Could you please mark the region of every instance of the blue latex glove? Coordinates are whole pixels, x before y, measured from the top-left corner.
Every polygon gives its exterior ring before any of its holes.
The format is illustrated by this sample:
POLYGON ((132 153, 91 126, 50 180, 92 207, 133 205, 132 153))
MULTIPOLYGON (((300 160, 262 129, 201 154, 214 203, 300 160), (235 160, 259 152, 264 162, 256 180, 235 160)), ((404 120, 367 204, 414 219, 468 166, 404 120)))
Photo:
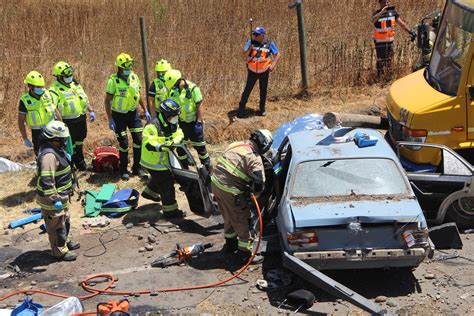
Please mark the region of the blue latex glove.
POLYGON ((113 131, 115 132, 116 126, 114 121, 112 117, 110 120, 109 118, 109 128, 113 131))
POLYGON ((149 123, 152 119, 151 115, 150 115, 149 111, 146 111, 145 113, 146 121, 149 123))
POLYGON ((71 162, 72 158, 70 154, 66 152, 66 157, 69 162, 71 162))
POLYGON ((196 122, 194 129, 195 129, 195 133, 197 137, 202 137, 203 135, 203 124, 200 122, 196 122))
POLYGON ((63 205, 61 201, 60 200, 56 200, 58 201, 55 201, 54 206, 55 209, 59 209, 58 210, 63 208, 63 205))
POLYGON ((89 113, 90 121, 93 122, 97 119, 96 118, 94 111, 90 111, 89 113))
POLYGON ((28 139, 25 139, 24 141, 24 145, 29 148, 32 148, 33 146, 32 142, 28 139))

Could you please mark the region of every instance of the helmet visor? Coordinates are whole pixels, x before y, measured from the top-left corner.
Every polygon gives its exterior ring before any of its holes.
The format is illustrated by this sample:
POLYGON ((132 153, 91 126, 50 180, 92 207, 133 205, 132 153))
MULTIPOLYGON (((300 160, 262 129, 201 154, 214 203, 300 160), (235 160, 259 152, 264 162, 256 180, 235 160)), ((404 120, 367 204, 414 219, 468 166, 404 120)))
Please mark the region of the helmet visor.
POLYGON ((71 67, 67 67, 69 68, 64 69, 62 73, 63 76, 68 77, 72 76, 73 74, 73 68, 71 67))
POLYGON ((121 68, 128 69, 132 68, 134 62, 133 60, 130 60, 126 61, 121 64, 121 68))

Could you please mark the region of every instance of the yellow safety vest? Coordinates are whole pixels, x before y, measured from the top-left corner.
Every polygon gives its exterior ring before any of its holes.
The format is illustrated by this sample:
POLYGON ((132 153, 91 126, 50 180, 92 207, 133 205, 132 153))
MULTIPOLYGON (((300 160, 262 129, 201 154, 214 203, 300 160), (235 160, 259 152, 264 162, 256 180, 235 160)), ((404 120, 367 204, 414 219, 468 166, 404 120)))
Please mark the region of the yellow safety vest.
POLYGON ((71 83, 70 87, 64 85, 57 81, 52 84, 50 90, 58 96, 58 104, 61 115, 63 119, 75 119, 84 114, 85 114, 89 103, 88 98, 83 89, 81 85, 73 82, 71 83))
POLYGON ((187 81, 188 87, 180 91, 177 89, 170 91, 169 96, 179 104, 181 108, 181 112, 179 116, 180 121, 188 123, 196 121, 197 113, 197 106, 193 98, 193 90, 198 87, 194 83, 187 81))
MULTIPOLYGON (((158 145, 165 144, 166 142, 171 140, 175 144, 180 143, 184 135, 181 129, 178 126, 178 129, 168 137, 164 136, 159 136, 157 127, 153 124, 148 124, 144 129, 142 134, 142 138, 141 157, 140 165, 148 169, 159 171, 166 170, 170 170, 169 153, 165 152, 148 150, 147 145, 149 144, 154 147, 158 145)), ((162 128, 165 129, 169 126, 163 119, 161 112, 158 117, 161 123, 162 128)))
POLYGON ((168 90, 165 85, 163 81, 158 78, 155 78, 154 80, 155 92, 155 107, 157 111, 160 105, 164 100, 168 98, 168 90))
POLYGON ((132 72, 129 76, 127 82, 115 74, 111 75, 111 80, 113 80, 115 84, 115 91, 112 102, 112 110, 116 112, 122 113, 126 113, 132 111, 136 109, 139 103, 140 95, 140 81, 137 75, 132 72))
POLYGON ((27 125, 31 127, 31 129, 39 130, 48 123, 55 118, 54 112, 56 107, 54 103, 51 95, 49 91, 45 90, 45 93, 41 96, 39 100, 33 97, 28 93, 22 94, 21 99, 27 110, 26 119, 27 125))

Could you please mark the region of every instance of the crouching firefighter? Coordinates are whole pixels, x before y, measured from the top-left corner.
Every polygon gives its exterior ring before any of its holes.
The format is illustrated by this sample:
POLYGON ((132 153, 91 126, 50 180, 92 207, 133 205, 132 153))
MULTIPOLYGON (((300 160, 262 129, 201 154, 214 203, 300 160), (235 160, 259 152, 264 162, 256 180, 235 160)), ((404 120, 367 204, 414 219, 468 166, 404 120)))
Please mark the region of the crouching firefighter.
POLYGON ((53 120, 43 128, 40 143, 39 154, 37 159, 38 171, 37 194, 37 201, 41 208, 52 251, 52 255, 60 260, 69 261, 75 261, 76 255, 70 251, 80 248, 80 244, 69 240, 70 224, 70 217, 68 207, 69 197, 73 192, 75 178, 74 177, 69 154, 65 151, 66 140, 70 135, 67 126, 62 122, 53 120))
POLYGON ((173 100, 167 98, 159 105, 157 117, 152 120, 153 123, 146 126, 143 131, 142 138, 142 148, 140 165, 148 170, 152 177, 142 193, 142 197, 157 202, 161 200, 162 204, 163 214, 165 218, 176 218, 186 216, 183 211, 178 209, 174 185, 174 178, 171 170, 169 152, 173 144, 179 144, 182 140, 184 136, 182 131, 178 125, 178 118, 180 111, 180 105, 173 100))
POLYGON ((214 169, 211 177, 212 187, 212 191, 218 204, 218 207, 224 219, 224 227, 225 243, 223 251, 227 253, 236 253, 239 260, 248 260, 251 254, 253 241, 250 234, 249 224, 250 212, 250 203, 249 194, 252 193, 256 195, 264 191, 265 179, 264 164, 261 156, 267 152, 273 141, 271 133, 267 130, 257 130, 250 135, 249 141, 231 143, 217 161, 217 165, 214 169), (248 192, 250 187, 251 192, 248 192))

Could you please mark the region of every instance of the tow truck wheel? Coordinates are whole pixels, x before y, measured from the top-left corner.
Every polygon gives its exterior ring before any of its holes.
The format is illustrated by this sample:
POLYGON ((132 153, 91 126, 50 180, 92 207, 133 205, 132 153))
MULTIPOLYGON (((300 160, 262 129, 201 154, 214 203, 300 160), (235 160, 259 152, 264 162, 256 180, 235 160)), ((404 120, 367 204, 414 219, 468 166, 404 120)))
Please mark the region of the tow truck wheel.
POLYGON ((470 228, 474 227, 474 197, 464 197, 466 198, 461 198, 453 202, 448 210, 447 215, 448 220, 455 222, 459 228, 470 228))

